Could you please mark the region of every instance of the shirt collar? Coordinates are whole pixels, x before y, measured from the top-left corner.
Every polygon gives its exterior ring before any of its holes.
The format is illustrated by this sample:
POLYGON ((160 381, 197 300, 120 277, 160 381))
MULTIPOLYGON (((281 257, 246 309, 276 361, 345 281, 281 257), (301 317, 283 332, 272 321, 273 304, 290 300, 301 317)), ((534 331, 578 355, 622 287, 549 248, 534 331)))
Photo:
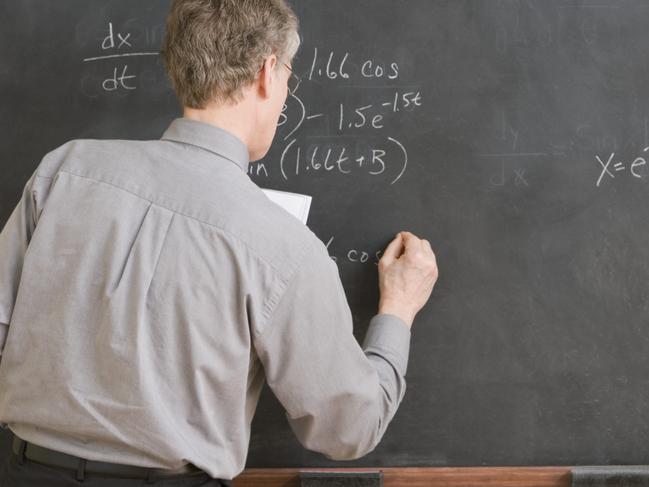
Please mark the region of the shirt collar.
POLYGON ((229 160, 234 163, 247 173, 249 164, 249 156, 248 149, 244 142, 233 134, 223 129, 207 123, 181 117, 173 120, 162 136, 160 140, 168 140, 193 145, 202 148, 229 160))

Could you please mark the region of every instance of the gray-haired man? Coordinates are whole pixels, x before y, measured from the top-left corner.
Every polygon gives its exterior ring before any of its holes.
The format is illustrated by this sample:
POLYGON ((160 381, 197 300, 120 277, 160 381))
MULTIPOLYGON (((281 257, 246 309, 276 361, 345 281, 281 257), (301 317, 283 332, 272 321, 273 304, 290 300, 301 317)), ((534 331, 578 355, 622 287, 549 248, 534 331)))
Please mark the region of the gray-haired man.
POLYGON ((376 448, 403 397, 412 320, 428 299, 438 276, 435 258, 428 242, 406 232, 399 233, 387 248, 379 264, 380 305, 361 348, 352 335, 352 319, 336 266, 323 244, 305 225, 268 200, 247 175, 248 163, 263 157, 270 147, 287 93, 292 61, 299 43, 297 18, 282 0, 175 0, 172 5, 162 52, 167 70, 184 109, 183 117, 174 120, 159 141, 72 140, 46 155, 26 185, 20 201, 0 235, 0 421, 15 433, 14 452, 0 474, 1 485, 26 486, 118 485, 129 486, 174 477, 179 485, 225 485, 245 467, 252 417, 265 379, 286 410, 288 420, 300 443, 333 459, 355 459, 376 448))

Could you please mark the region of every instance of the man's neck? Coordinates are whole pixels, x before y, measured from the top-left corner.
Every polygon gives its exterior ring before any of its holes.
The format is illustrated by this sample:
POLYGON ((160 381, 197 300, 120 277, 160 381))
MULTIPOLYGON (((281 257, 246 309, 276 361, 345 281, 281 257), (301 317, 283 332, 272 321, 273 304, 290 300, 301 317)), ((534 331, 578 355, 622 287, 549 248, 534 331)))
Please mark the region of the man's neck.
POLYGON ((250 140, 253 124, 244 103, 233 105, 209 106, 203 109, 184 108, 183 117, 212 125, 224 130, 236 136, 248 147, 250 147, 250 140))

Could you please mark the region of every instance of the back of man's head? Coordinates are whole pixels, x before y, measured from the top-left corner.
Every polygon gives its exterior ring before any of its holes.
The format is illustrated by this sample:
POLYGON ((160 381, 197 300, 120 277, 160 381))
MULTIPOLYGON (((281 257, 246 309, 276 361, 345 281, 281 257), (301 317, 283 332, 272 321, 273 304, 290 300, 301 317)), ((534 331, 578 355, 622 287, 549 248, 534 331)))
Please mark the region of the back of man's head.
POLYGON ((274 53, 281 62, 290 62, 297 52, 300 42, 298 33, 299 25, 297 17, 284 0, 173 0, 166 24, 166 32, 161 51, 166 69, 179 100, 186 107, 201 109, 211 102, 236 102, 240 100, 243 87, 253 82, 264 62, 265 57, 274 53))

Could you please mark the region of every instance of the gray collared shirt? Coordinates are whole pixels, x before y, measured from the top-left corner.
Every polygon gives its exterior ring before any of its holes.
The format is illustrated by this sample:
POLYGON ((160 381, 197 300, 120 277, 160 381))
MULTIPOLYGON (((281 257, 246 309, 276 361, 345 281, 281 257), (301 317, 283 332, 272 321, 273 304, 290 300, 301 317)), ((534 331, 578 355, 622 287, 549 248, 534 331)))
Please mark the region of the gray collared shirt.
POLYGON ((324 244, 300 221, 270 201, 248 176, 248 147, 234 135, 208 124, 178 117, 158 140, 72 140, 47 154, 27 182, 22 197, 0 234, 0 345, 0 421, 25 440, 87 459, 171 469, 190 462, 217 478, 231 479, 244 469, 249 443, 251 421, 265 380, 286 410, 288 421, 302 445, 337 460, 358 458, 376 447, 403 398, 411 331, 396 315, 378 314, 371 321, 362 348, 352 334, 352 318, 337 269, 324 244))

